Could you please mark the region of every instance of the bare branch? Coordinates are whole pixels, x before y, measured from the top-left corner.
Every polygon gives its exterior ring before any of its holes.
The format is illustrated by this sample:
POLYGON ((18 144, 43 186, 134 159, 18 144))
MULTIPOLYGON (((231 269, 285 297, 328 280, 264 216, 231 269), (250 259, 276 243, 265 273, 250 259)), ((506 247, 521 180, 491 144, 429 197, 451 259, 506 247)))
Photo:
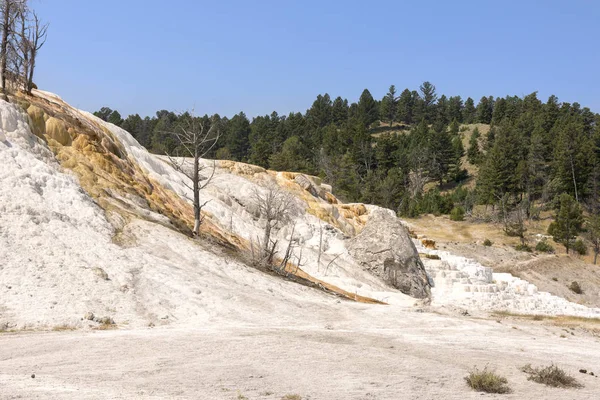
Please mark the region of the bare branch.
POLYGON ((205 129, 205 124, 192 114, 189 117, 179 118, 183 120, 175 130, 170 132, 163 132, 174 138, 178 145, 176 152, 183 151, 185 156, 177 158, 167 154, 167 156, 173 168, 185 176, 188 180, 183 184, 193 192, 194 219, 195 221, 193 231, 194 236, 198 234, 203 219, 201 215, 201 210, 208 202, 200 204, 200 191, 206 187, 213 179, 216 169, 216 163, 214 160, 211 174, 205 179, 199 172, 205 168, 200 163, 200 159, 208 154, 214 147, 220 135, 217 125, 212 123, 210 129, 205 129))

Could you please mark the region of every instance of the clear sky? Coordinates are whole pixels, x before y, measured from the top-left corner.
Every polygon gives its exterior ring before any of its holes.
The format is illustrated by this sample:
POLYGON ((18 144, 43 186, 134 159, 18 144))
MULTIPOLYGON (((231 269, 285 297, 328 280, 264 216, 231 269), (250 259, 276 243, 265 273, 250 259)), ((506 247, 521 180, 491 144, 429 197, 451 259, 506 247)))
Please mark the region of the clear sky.
POLYGON ((444 1, 298 1, 102 0, 31 0, 40 17, 51 23, 47 44, 40 52, 36 81, 39 87, 56 93, 75 106, 92 111, 106 105, 124 114, 150 115, 160 109, 183 111, 194 108, 196 112, 229 116, 243 110, 251 117, 277 110, 280 114, 306 110, 320 92, 356 101, 365 87, 377 98, 382 98, 391 83, 401 90, 407 87, 415 89, 425 80, 432 81, 440 94, 470 96, 477 100, 483 95, 525 95, 536 90, 544 101, 552 93, 562 101, 578 102, 600 113, 600 2, 591 0, 553 1, 444 1))

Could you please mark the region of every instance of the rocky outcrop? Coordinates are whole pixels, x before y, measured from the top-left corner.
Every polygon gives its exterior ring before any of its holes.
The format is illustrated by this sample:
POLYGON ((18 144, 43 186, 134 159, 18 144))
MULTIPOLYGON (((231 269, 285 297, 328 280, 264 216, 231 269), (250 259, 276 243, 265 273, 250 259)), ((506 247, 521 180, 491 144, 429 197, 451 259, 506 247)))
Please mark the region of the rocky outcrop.
POLYGON ((390 210, 376 209, 370 213, 368 221, 361 233, 349 241, 348 245, 350 254, 366 269, 402 292, 416 298, 430 298, 430 282, 423 264, 420 259, 416 249, 409 236, 407 231, 400 221, 390 210))

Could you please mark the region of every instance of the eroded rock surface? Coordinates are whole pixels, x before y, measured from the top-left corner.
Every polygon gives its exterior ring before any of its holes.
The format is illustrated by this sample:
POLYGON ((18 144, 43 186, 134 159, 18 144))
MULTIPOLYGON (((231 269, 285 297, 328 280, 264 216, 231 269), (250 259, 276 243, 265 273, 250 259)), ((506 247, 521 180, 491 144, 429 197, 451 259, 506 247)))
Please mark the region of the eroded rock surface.
POLYGON ((390 210, 376 209, 371 213, 368 221, 362 232, 349 242, 349 252, 363 267, 375 275, 380 277, 391 285, 404 293, 417 298, 430 298, 430 284, 427 274, 414 245, 411 240, 406 229, 390 210))

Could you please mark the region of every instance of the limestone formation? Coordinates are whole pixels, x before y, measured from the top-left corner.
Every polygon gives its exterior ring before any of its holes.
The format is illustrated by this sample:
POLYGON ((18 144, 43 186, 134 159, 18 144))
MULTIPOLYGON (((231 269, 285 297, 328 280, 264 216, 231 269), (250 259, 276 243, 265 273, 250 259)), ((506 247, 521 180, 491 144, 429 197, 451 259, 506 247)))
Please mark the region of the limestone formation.
POLYGON ((46 133, 46 124, 44 111, 40 108, 34 105, 32 105, 27 108, 27 112, 30 118, 30 124, 32 132, 33 133, 44 140, 46 140, 44 136, 46 133))
POLYGON ((70 146, 72 142, 72 139, 64 122, 63 121, 53 117, 51 117, 45 122, 45 127, 46 135, 54 140, 60 144, 64 146, 70 146))
POLYGON ((414 245, 402 223, 390 210, 380 209, 375 209, 370 214, 368 221, 361 233, 351 240, 349 244, 349 252, 362 266, 375 275, 380 277, 391 285, 404 293, 417 298, 430 298, 430 284, 427 274, 414 245))

